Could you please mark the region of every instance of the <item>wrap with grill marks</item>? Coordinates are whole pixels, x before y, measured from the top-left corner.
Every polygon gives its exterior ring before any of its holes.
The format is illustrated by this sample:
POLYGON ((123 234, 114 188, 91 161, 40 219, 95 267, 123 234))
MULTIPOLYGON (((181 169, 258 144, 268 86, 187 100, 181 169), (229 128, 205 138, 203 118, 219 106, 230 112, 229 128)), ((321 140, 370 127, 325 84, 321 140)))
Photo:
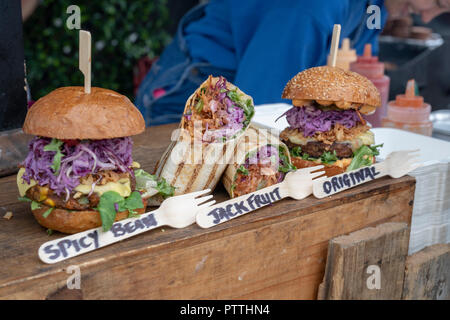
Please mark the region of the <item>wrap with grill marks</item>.
POLYGON ((288 147, 280 141, 277 136, 264 129, 259 129, 252 124, 237 147, 236 152, 233 158, 233 163, 228 166, 222 178, 222 181, 231 198, 237 197, 272 185, 281 182, 287 172, 296 169, 292 166, 288 147))
POLYGON ((241 138, 248 128, 254 113, 253 99, 224 78, 209 76, 207 80, 188 98, 178 132, 173 133, 171 143, 156 166, 155 174, 159 177, 163 177, 171 185, 175 187, 175 195, 203 190, 208 188, 214 189, 230 161, 241 138))

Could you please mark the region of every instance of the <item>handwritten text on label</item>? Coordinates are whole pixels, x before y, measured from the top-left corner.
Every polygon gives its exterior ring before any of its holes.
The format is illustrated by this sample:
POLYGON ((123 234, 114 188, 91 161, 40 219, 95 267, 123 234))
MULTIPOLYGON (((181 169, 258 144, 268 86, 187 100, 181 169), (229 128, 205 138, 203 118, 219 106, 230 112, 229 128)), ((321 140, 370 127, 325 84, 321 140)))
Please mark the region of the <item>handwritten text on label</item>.
POLYGON ((323 182, 322 186, 323 190, 326 194, 330 194, 332 191, 336 192, 343 188, 349 188, 353 186, 357 185, 367 180, 374 180, 375 178, 380 172, 377 172, 374 166, 369 167, 365 167, 353 172, 346 173, 340 176, 331 178, 331 180, 327 180, 323 182))
MULTIPOLYGON (((53 243, 43 248, 44 251, 50 260, 56 260, 61 256, 65 258, 70 255, 71 251, 77 253, 84 249, 91 249, 92 245, 94 249, 99 248, 101 239, 97 230, 93 230, 92 232, 79 234, 81 235, 77 238, 71 239, 63 239, 55 243, 53 243)), ((143 217, 135 219, 124 223, 120 221, 114 223, 111 229, 106 233, 110 233, 115 238, 117 238, 132 234, 140 229, 148 229, 157 226, 158 224, 153 214, 149 214, 143 217)))
POLYGON ((242 201, 231 204, 229 204, 224 207, 217 207, 210 211, 207 215, 213 217, 212 223, 215 224, 222 222, 222 220, 228 220, 234 217, 259 208, 281 199, 278 186, 272 192, 268 192, 263 194, 251 195, 249 197, 242 201))

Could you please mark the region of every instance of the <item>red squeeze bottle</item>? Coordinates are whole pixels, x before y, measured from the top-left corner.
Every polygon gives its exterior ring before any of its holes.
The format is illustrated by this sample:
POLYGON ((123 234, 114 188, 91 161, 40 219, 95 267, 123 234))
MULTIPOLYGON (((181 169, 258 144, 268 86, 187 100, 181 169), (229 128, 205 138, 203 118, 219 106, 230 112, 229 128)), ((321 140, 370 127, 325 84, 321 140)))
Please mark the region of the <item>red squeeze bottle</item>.
POLYGON ((383 127, 388 127, 401 129, 424 135, 431 136, 433 127, 432 123, 429 119, 431 108, 430 104, 424 102, 423 96, 416 95, 415 79, 412 79, 408 81, 405 94, 396 95, 396 100, 388 102, 387 115, 382 121, 383 127))
POLYGON ((365 119, 371 123, 373 127, 381 127, 381 119, 386 116, 387 109, 387 105, 389 94, 390 78, 384 74, 384 64, 378 61, 378 56, 372 56, 372 51, 371 44, 366 44, 364 48, 364 52, 362 56, 358 56, 356 62, 351 63, 350 70, 360 74, 371 80, 380 93, 381 99, 381 106, 371 115, 364 116, 365 119))

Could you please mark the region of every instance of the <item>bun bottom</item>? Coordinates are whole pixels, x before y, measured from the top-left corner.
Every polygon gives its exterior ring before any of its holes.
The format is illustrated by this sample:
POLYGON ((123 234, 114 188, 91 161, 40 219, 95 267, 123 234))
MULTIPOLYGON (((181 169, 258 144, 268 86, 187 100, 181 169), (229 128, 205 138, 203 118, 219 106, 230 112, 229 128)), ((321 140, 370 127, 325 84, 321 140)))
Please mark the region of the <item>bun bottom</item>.
MULTIPOLYGON (((59 208, 54 208, 50 214, 45 218, 42 214, 46 212, 50 207, 41 204, 39 209, 32 210, 33 215, 39 224, 44 227, 50 229, 64 233, 72 234, 94 228, 100 227, 102 224, 100 213, 95 210, 71 211, 59 208)), ((122 220, 128 218, 129 212, 127 211, 117 212, 115 221, 122 220)), ((137 214, 141 214, 145 212, 147 204, 147 199, 143 199, 144 208, 135 210, 137 214)))
MULTIPOLYGON (((334 165, 324 165, 324 169, 319 169, 325 171, 325 175, 328 177, 334 176, 345 172, 349 164, 347 165, 340 166, 334 165)), ((322 164, 318 163, 311 161, 305 160, 301 158, 297 157, 291 157, 292 164, 298 169, 299 169, 316 166, 317 166, 322 164)), ((346 161, 350 163, 352 161, 346 161)))

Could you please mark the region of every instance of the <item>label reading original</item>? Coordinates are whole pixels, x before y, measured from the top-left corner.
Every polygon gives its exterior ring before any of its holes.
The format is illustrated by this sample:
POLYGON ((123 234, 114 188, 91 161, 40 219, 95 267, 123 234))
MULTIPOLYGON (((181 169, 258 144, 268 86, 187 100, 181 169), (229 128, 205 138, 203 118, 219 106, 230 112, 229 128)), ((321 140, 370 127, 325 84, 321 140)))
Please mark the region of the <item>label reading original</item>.
POLYGON ((333 177, 329 180, 325 180, 322 184, 322 188, 325 194, 333 194, 343 189, 347 189, 360 184, 366 181, 374 180, 379 173, 374 166, 366 167, 347 173, 333 177))

